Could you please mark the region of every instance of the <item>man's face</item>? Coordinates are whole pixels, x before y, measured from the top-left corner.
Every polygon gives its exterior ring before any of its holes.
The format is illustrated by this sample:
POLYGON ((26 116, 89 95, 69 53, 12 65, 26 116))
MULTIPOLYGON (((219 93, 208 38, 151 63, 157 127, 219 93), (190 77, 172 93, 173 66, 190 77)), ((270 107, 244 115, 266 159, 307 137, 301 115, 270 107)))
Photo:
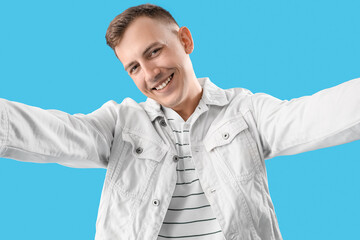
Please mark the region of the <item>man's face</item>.
POLYGON ((197 81, 193 69, 189 55, 193 49, 193 44, 191 35, 188 29, 184 27, 180 29, 174 24, 170 24, 160 20, 143 17, 138 17, 126 30, 121 41, 115 49, 116 54, 126 70, 135 83, 139 90, 148 97, 167 107, 174 108, 181 108, 183 103, 192 95, 196 88, 194 85, 197 81))

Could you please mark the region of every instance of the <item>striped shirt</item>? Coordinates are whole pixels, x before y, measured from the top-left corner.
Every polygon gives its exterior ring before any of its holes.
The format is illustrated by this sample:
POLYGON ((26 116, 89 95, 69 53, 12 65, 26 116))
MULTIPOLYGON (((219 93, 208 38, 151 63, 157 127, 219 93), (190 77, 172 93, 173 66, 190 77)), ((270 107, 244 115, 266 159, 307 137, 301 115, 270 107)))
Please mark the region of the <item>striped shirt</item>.
MULTIPOLYGON (((177 165, 177 181, 171 201, 157 240, 169 239, 214 240, 223 240, 225 239, 218 222, 205 195, 200 183, 193 161, 189 144, 190 138, 189 126, 185 127, 185 122, 176 112, 171 109, 162 107, 169 125, 173 130, 176 149, 179 157, 177 165)), ((191 123, 191 117, 186 121, 191 123)))

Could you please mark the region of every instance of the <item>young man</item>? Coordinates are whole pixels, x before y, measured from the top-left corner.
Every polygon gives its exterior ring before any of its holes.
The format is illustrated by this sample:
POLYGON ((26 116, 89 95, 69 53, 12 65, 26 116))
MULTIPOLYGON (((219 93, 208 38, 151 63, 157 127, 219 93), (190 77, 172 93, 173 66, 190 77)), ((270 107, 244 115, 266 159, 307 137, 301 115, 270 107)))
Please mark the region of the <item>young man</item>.
POLYGON ((44 162, 54 162, 73 167, 101 167, 108 168, 99 209, 96 239, 163 239, 170 238, 193 239, 282 239, 269 193, 264 159, 280 155, 297 153, 344 143, 360 139, 360 112, 358 108, 360 101, 360 79, 353 80, 310 96, 288 101, 281 101, 265 94, 253 94, 242 88, 226 90, 219 89, 207 79, 196 79, 189 55, 193 50, 194 46, 190 31, 185 27, 180 28, 168 12, 161 8, 151 5, 141 5, 125 11, 112 21, 107 32, 107 41, 137 86, 149 99, 142 104, 126 98, 120 105, 110 100, 94 113, 86 115, 69 115, 60 111, 44 110, 5 100, 0 101, 0 122, 1 156, 25 161, 44 162))

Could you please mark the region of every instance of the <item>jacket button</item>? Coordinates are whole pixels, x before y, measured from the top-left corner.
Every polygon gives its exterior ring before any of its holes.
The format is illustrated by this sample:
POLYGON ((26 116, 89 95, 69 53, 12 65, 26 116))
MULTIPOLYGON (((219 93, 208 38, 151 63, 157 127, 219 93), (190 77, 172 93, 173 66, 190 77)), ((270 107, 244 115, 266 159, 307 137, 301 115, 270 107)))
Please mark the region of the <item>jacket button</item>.
POLYGON ((152 202, 153 205, 155 206, 159 206, 160 204, 160 200, 156 199, 155 198, 152 202))
POLYGON ((229 133, 223 133, 222 137, 223 137, 224 140, 227 140, 229 137, 229 133))
POLYGON ((143 152, 143 148, 139 147, 136 149, 136 153, 139 154, 141 154, 143 152))
POLYGON ((167 125, 164 119, 161 119, 160 121, 160 125, 164 127, 168 126, 167 125))
POLYGON ((173 161, 176 162, 180 161, 179 160, 179 157, 176 155, 173 156, 173 161))

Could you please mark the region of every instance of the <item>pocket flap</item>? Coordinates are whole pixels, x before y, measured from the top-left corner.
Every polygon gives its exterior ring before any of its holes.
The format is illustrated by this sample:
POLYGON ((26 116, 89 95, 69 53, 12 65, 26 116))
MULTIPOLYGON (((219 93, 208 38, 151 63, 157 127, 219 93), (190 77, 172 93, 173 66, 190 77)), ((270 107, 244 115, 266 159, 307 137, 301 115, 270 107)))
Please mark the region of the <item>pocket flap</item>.
POLYGON ((214 128, 216 129, 208 133, 204 140, 204 144, 207 151, 210 151, 216 147, 222 146, 230 143, 239 133, 248 128, 248 126, 246 122, 242 116, 234 118, 233 118, 224 122, 225 123, 219 124, 221 126, 214 128))
POLYGON ((159 162, 162 160, 167 151, 167 148, 164 148, 168 145, 162 144, 162 145, 156 142, 138 135, 131 133, 127 132, 123 132, 123 140, 130 143, 132 146, 132 152, 135 157, 141 159, 148 159, 159 162))

